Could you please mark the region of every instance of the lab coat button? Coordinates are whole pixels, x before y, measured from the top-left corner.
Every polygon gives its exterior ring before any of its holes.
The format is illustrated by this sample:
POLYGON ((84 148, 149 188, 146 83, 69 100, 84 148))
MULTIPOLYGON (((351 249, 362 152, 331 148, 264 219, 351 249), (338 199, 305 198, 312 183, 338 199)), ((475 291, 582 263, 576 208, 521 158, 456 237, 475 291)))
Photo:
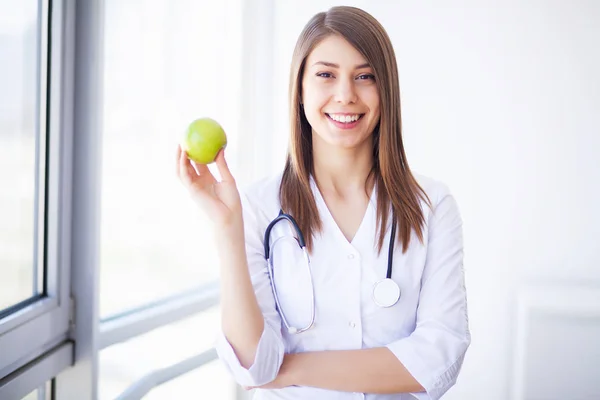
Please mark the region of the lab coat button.
POLYGON ((349 254, 348 257, 348 259, 353 259, 355 257, 354 254, 349 254))
POLYGON ((356 326, 355 322, 351 321, 350 320, 349 325, 351 328, 355 328, 356 326))

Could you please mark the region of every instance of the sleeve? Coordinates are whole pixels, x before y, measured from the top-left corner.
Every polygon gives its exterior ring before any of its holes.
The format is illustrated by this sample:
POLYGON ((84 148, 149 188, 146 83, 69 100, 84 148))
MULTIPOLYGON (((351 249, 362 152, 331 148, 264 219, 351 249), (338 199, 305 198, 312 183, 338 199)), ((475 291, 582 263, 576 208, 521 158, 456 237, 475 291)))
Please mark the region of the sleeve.
POLYGON ((462 220, 455 200, 445 187, 429 219, 427 253, 422 279, 416 321, 416 328, 410 336, 386 345, 425 390, 425 392, 411 394, 419 400, 437 400, 455 384, 462 365, 465 354, 471 340, 469 331, 463 267, 463 251, 462 220))
POLYGON ((219 357, 229 371, 234 380, 242 386, 260 386, 275 380, 284 357, 284 345, 281 333, 281 320, 276 308, 267 267, 267 263, 264 257, 263 236, 257 214, 247 196, 241 193, 242 201, 247 257, 251 280, 258 303, 264 317, 264 329, 258 344, 254 362, 248 369, 242 366, 237 356, 221 330, 218 335, 215 347, 219 357))

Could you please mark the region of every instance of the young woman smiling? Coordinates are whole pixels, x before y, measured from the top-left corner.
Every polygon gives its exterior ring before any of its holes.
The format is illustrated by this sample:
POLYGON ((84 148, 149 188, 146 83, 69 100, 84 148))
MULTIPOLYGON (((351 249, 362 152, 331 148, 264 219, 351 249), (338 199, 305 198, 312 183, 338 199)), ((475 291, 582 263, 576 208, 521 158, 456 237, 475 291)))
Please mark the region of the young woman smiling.
POLYGON ((402 141, 400 95, 396 58, 388 35, 378 21, 362 10, 350 7, 335 7, 312 18, 301 33, 294 52, 290 80, 290 143, 286 166, 280 174, 257 182, 241 195, 221 151, 216 162, 223 180, 217 181, 204 165, 192 166, 186 154, 178 148, 177 172, 192 197, 214 220, 221 261, 222 334, 216 349, 235 379, 243 386, 258 388, 255 399, 438 399, 455 383, 470 341, 463 270, 462 221, 454 198, 445 184, 410 171, 402 141))

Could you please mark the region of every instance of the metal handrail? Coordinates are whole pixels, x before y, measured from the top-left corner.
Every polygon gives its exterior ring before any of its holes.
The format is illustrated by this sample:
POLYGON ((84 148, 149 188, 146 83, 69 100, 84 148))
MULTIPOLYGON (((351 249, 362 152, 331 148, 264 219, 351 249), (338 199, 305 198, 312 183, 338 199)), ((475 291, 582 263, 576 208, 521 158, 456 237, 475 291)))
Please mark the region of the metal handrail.
POLYGON ((217 358, 216 350, 213 348, 195 356, 186 359, 180 362, 164 368, 156 370, 144 376, 135 382, 114 400, 140 400, 154 388, 169 381, 195 369, 205 365, 213 361, 217 358))

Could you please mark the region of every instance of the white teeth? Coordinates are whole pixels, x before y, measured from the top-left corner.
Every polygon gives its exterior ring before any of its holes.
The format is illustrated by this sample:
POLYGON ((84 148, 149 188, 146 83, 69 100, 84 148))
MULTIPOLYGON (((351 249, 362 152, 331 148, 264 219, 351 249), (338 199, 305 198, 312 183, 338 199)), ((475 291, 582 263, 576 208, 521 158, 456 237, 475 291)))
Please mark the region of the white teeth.
POLYGON ((346 123, 354 122, 360 118, 360 114, 350 115, 329 114, 330 118, 332 119, 339 122, 346 123))

